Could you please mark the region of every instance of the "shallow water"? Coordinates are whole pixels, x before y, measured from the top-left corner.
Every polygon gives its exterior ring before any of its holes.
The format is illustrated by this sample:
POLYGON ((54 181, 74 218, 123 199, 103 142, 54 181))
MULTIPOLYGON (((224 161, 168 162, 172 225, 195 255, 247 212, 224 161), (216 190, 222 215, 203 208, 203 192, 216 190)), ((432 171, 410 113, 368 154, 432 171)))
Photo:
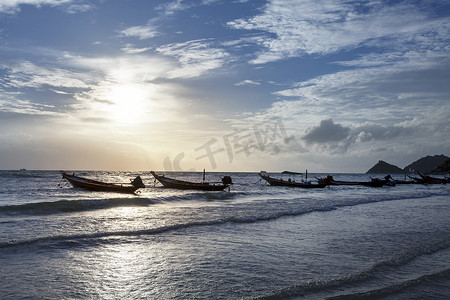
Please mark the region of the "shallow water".
MULTIPOLYGON (((229 192, 180 191, 161 188, 146 171, 140 174, 147 186, 138 196, 86 191, 74 188, 65 182, 60 189, 61 174, 54 171, 0 171, 0 297, 4 298, 91 298, 114 299, 123 298, 170 299, 175 298, 214 299, 324 299, 328 298, 347 299, 447 299, 450 294, 450 185, 401 185, 394 187, 373 188, 360 186, 334 187, 322 189, 298 189, 262 185, 256 173, 207 174, 208 179, 215 181, 222 175, 230 175, 235 183, 229 192)), ((120 172, 80 172, 79 175, 111 182, 127 182, 139 174, 120 172)), ((364 174, 333 174, 338 180, 370 180, 364 174)), ((201 181, 200 173, 171 173, 171 177, 201 181)))

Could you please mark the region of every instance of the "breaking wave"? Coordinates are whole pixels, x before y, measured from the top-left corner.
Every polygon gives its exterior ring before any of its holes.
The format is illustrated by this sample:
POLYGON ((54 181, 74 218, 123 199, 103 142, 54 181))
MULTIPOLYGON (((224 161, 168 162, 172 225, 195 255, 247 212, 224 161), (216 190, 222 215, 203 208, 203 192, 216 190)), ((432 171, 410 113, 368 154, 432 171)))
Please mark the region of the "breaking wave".
POLYGON ((227 200, 246 195, 249 193, 241 192, 217 192, 207 193, 195 192, 193 193, 166 196, 146 197, 143 195, 136 197, 121 197, 97 199, 65 200, 42 202, 30 203, 15 205, 0 206, 0 214, 12 215, 44 215, 61 213, 76 212, 98 209, 105 209, 113 207, 130 206, 146 206, 159 203, 163 203, 179 201, 193 200, 204 201, 227 200))
POLYGON ((416 249, 385 261, 380 262, 365 270, 341 278, 308 283, 273 292, 272 294, 256 298, 254 299, 263 300, 280 299, 298 297, 310 297, 324 299, 373 299, 399 292, 404 289, 417 285, 429 280, 433 281, 440 278, 448 278, 450 275, 450 269, 439 270, 431 274, 426 274, 419 277, 390 284, 390 285, 361 292, 342 294, 342 291, 348 290, 351 286, 362 286, 365 281, 376 278, 377 274, 382 274, 387 269, 404 265, 424 255, 430 255, 449 248, 450 246, 450 240, 445 240, 422 248, 416 249), (338 295, 332 296, 323 296, 327 294, 331 294, 338 292, 338 295))
POLYGON ((23 214, 32 215, 50 214, 66 212, 75 212, 94 209, 101 209, 122 206, 138 206, 149 205, 154 203, 151 199, 138 197, 136 198, 118 198, 102 199, 80 200, 63 200, 52 202, 46 202, 30 203, 19 205, 0 206, 0 213, 11 215, 23 214))
POLYGON ((377 299, 381 297, 391 295, 402 291, 408 288, 416 286, 426 282, 434 282, 442 278, 448 278, 450 275, 450 269, 446 269, 436 273, 424 275, 413 279, 401 282, 394 284, 378 289, 374 289, 369 291, 351 294, 340 295, 326 298, 330 300, 351 299, 377 299))

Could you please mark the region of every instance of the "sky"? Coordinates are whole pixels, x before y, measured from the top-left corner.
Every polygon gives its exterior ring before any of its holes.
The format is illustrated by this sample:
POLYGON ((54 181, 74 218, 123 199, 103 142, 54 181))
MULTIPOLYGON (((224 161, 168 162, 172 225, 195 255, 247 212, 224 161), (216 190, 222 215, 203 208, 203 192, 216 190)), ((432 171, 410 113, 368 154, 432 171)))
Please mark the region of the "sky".
POLYGON ((403 167, 426 155, 450 155, 450 1, 422 1, 258 0, 0 0, 0 169, 123 170, 206 171, 256 171, 365 172, 380 160, 403 167))

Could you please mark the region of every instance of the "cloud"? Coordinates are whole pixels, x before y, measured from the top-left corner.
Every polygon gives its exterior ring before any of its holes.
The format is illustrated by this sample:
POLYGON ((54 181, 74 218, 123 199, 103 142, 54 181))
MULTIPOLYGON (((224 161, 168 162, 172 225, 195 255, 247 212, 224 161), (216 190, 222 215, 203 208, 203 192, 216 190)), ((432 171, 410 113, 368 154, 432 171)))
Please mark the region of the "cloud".
POLYGON ((51 110, 54 108, 52 106, 35 103, 29 100, 23 100, 19 98, 21 97, 16 95, 13 97, 7 93, 0 92, 0 98, 1 96, 0 105, 0 112, 4 112, 18 114, 38 115, 55 116, 59 116, 60 114, 51 110))
POLYGON ((326 0, 314 1, 283 0, 271 0, 260 14, 251 18, 233 20, 227 24, 232 28, 258 32, 262 31, 267 33, 265 39, 261 39, 260 44, 263 48, 255 59, 251 63, 260 64, 287 58, 310 54, 326 54, 346 49, 352 49, 370 43, 375 39, 388 38, 393 42, 401 36, 422 32, 437 31, 440 27, 440 20, 430 21, 427 16, 428 9, 425 5, 421 6, 402 2, 389 5, 384 2, 369 2, 356 4, 345 1, 326 0))
POLYGON ((177 0, 175 1, 174 1, 162 4, 156 9, 161 10, 162 10, 165 15, 171 15, 175 13, 177 11, 189 9, 192 6, 186 3, 183 3, 183 0, 177 0))
POLYGON ((196 6, 207 5, 218 2, 220 0, 212 0, 192 1, 191 3, 187 3, 187 1, 179 0, 174 0, 176 1, 167 2, 158 6, 156 10, 162 10, 164 15, 169 16, 174 14, 179 11, 185 11, 191 8, 196 6))
POLYGON ((445 83, 450 76, 450 58, 442 57, 438 55, 429 57, 429 52, 413 54, 414 59, 405 58, 395 63, 373 67, 366 67, 338 72, 317 77, 297 84, 292 88, 275 92, 276 95, 296 99, 292 103, 280 102, 277 109, 291 113, 293 109, 300 111, 303 107, 308 110, 315 108, 318 114, 333 115, 341 120, 361 122, 365 120, 394 123, 413 118, 435 110, 435 108, 449 105, 447 96, 450 92, 450 86, 445 83))
POLYGON ((146 52, 152 49, 151 47, 136 48, 133 44, 128 43, 123 47, 120 49, 126 53, 131 54, 136 54, 146 52))
MULTIPOLYGON (((33 5, 39 7, 44 5, 51 6, 59 6, 67 4, 72 2, 75 0, 6 0, 8 1, 4 1, 0 2, 0 13, 15 13, 19 11, 20 11, 20 6, 25 4, 29 5, 33 5)), ((77 5, 79 9, 82 5, 77 5)))
POLYGON ((245 80, 241 81, 235 84, 237 86, 251 85, 256 86, 260 85, 261 83, 256 81, 250 80, 245 80))
POLYGON ((65 69, 51 66, 40 66, 28 61, 24 61, 16 64, 2 66, 6 70, 6 74, 0 82, 0 86, 11 88, 11 87, 18 88, 36 88, 45 85, 56 87, 77 88, 89 88, 89 78, 86 74, 69 71, 65 69))
POLYGON ((194 40, 186 42, 164 45, 158 48, 156 51, 166 56, 172 56, 176 58, 180 64, 179 68, 169 72, 169 78, 187 78, 196 77, 205 74, 207 71, 221 67, 225 63, 225 59, 230 55, 226 51, 220 48, 213 47, 211 41, 207 40, 194 40))
POLYGON ((159 78, 166 78, 168 72, 174 68, 174 64, 166 58, 148 55, 137 54, 131 56, 127 55, 119 56, 80 57, 72 57, 66 61, 67 67, 72 67, 85 70, 85 72, 90 72, 95 75, 98 81, 105 77, 118 82, 130 82, 143 83, 150 82, 159 78))
POLYGON ((337 142, 343 140, 348 137, 350 129, 343 126, 339 124, 335 124, 332 119, 325 119, 327 120, 322 120, 318 126, 308 129, 306 135, 302 138, 309 143, 318 143, 337 142))
POLYGON ((66 11, 71 14, 79 13, 81 12, 85 12, 89 11, 93 9, 93 6, 89 4, 73 4, 68 7, 66 11))
MULTIPOLYGON (((302 141, 305 143, 299 147, 304 149, 303 153, 320 153, 324 155, 341 155, 372 156, 378 153, 383 149, 387 149, 390 155, 394 156, 400 153, 409 154, 415 153, 420 149, 425 148, 433 153, 437 148, 444 153, 450 149, 447 142, 449 137, 450 125, 448 118, 450 111, 450 105, 440 107, 439 111, 430 111, 414 118, 396 123, 388 123, 384 124, 376 121, 354 122, 348 122, 344 125, 337 123, 332 118, 319 121, 318 125, 309 126, 305 131, 306 135, 300 136, 299 129, 309 123, 313 122, 314 118, 320 118, 320 114, 305 121, 308 111, 303 115, 286 116, 282 119, 288 134, 294 133, 294 136, 298 142, 302 141)), ((267 114, 262 114, 260 118, 274 117, 274 112, 269 110, 267 114)), ((293 154, 297 153, 296 149, 291 149, 293 154)))
POLYGON ((307 130, 305 136, 296 135, 298 141, 305 142, 304 148, 310 153, 320 153, 324 155, 333 155, 378 156, 382 149, 387 149, 388 154, 403 153, 410 155, 425 147, 432 153, 437 149, 444 153, 449 147, 446 142, 449 138, 450 126, 448 119, 450 108, 448 97, 450 86, 446 83, 450 77, 450 57, 442 52, 447 48, 443 47, 439 50, 433 51, 401 52, 388 54, 383 64, 382 54, 369 54, 348 62, 356 68, 320 76, 295 84, 292 88, 278 91, 274 94, 284 100, 275 101, 270 108, 259 113, 259 118, 269 118, 280 117, 291 131, 307 130), (372 58, 374 63, 369 63, 372 58))
POLYGON ((1 66, 2 76, 0 80, 0 96, 2 100, 0 104, 0 111, 33 115, 39 114, 54 115, 58 112, 64 112, 73 117, 77 117, 84 113, 84 120, 96 118, 104 112, 111 121, 115 114, 128 110, 131 114, 134 101, 140 100, 135 106, 136 114, 142 114, 153 109, 157 111, 159 106, 154 104, 153 100, 159 101, 163 98, 167 102, 164 107, 170 106, 173 102, 170 96, 162 96, 169 93, 164 85, 157 86, 150 82, 158 78, 165 78, 169 70, 173 70, 173 63, 161 57, 144 56, 136 54, 132 56, 114 57, 84 57, 65 55, 64 60, 55 59, 54 62, 41 65, 27 61, 1 66), (20 91, 13 94, 12 91, 20 91), (116 109, 113 113, 112 108, 116 109))
POLYGON ((144 25, 142 26, 135 26, 127 28, 121 31, 120 34, 123 37, 136 37, 140 39, 140 40, 149 39, 155 37, 158 33, 153 25, 144 25))
POLYGON ((182 92, 183 88, 165 80, 169 72, 174 69, 174 64, 168 59, 161 57, 136 54, 132 56, 106 57, 91 58, 87 57, 74 57, 70 64, 79 68, 87 68, 87 73, 96 74, 96 81, 91 84, 90 88, 74 94, 75 102, 71 105, 73 116, 84 122, 89 122, 122 125, 163 122, 169 120, 173 123, 182 122, 184 118, 177 116, 178 109, 185 109, 185 104, 177 102, 183 97, 177 95, 182 92))
POLYGON ((417 130, 416 126, 407 126, 395 124, 391 126, 385 126, 378 124, 371 123, 367 123, 356 127, 352 131, 352 135, 354 139, 358 142, 366 142, 378 140, 379 141, 387 141, 394 140, 400 137, 412 137, 417 130))
POLYGON ((88 89, 97 81, 87 72, 71 70, 62 66, 43 66, 27 61, 23 62, 2 66, 3 72, 0 82, 0 110, 8 113, 34 115, 58 116, 62 117, 69 107, 67 106, 73 99, 74 93, 88 89))

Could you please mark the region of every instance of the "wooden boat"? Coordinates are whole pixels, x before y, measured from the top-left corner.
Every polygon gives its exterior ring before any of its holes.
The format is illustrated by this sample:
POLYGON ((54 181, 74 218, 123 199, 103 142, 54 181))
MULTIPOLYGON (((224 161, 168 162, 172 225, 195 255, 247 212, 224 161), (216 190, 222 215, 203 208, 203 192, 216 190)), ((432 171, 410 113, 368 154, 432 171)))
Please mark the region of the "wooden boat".
POLYGON ((139 175, 129 184, 121 184, 107 183, 87 178, 76 176, 74 173, 71 175, 64 172, 61 172, 63 178, 69 181, 73 187, 87 189, 85 190, 96 191, 110 192, 123 193, 133 193, 140 188, 144 188, 145 187, 139 175))
POLYGON ((370 180, 372 181, 361 181, 363 182, 357 181, 342 181, 334 180, 333 176, 329 175, 325 178, 319 178, 317 182, 322 183, 328 185, 332 185, 339 186, 346 185, 351 186, 358 185, 372 187, 381 187, 389 182, 389 179, 385 179, 383 180, 376 178, 370 180))
MULTIPOLYGON (((286 186, 290 187, 309 188, 323 188, 327 186, 327 184, 323 183, 313 183, 309 181, 304 181, 298 182, 294 181, 289 178, 288 180, 274 178, 269 176, 265 171, 261 171, 259 174, 260 177, 266 181, 272 186, 286 186)), ((289 172, 285 171, 284 174, 294 175, 296 174, 300 174, 302 173, 289 172)))
POLYGON ((149 172, 154 176, 154 178, 160 182, 164 187, 169 188, 185 190, 191 190, 214 191, 219 191, 223 190, 231 185, 232 181, 230 176, 225 176, 222 178, 222 182, 205 182, 205 173, 203 173, 203 182, 192 182, 175 179, 167 177, 164 175, 158 175, 153 171, 149 172))
POLYGON ((415 180, 406 180, 406 176, 405 174, 405 179, 403 180, 399 179, 395 179, 391 177, 391 180, 395 182, 398 185, 412 184, 416 184, 420 183, 415 180))
POLYGON ((418 184, 418 182, 413 180, 403 180, 393 179, 393 181, 391 182, 393 182, 397 185, 401 185, 414 184, 418 184))
POLYGON ((424 175, 419 172, 418 173, 420 177, 415 177, 409 176, 410 178, 414 180, 418 183, 427 184, 445 184, 449 181, 445 178, 438 178, 432 177, 428 175, 424 175))

